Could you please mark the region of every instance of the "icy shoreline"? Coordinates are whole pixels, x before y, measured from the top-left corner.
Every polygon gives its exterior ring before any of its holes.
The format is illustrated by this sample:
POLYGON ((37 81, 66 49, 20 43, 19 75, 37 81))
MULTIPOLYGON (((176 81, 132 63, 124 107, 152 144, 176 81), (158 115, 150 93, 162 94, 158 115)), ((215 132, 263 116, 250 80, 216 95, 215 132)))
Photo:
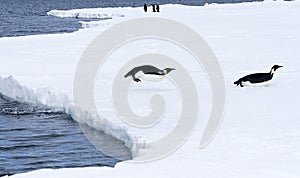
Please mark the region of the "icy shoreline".
POLYGON ((47 106, 52 108, 56 111, 63 112, 69 115, 77 122, 81 124, 85 124, 97 130, 102 131, 106 134, 110 135, 124 142, 124 143, 133 153, 137 155, 138 149, 133 143, 133 139, 126 133, 126 129, 110 123, 107 119, 103 118, 99 118, 96 123, 94 118, 89 114, 84 111, 79 112, 78 108, 76 114, 74 111, 74 104, 70 100, 67 95, 54 90, 55 89, 31 89, 27 87, 22 85, 15 79, 11 76, 8 77, 4 78, 0 78, 0 93, 17 101, 26 102, 40 106, 47 106))

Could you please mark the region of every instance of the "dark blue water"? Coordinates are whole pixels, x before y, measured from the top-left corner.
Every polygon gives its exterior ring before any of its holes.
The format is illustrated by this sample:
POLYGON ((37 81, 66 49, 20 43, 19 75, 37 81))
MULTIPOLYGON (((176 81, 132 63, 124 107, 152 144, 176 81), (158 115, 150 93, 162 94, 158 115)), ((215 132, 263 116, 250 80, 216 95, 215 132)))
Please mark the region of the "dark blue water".
POLYGON ((61 112, 53 111, 52 109, 44 107, 38 107, 30 104, 17 102, 0 94, 0 176, 9 175, 31 171, 44 168, 52 168, 50 169, 77 167, 104 166, 114 167, 117 162, 125 160, 131 159, 131 152, 126 148, 122 142, 91 128, 86 125, 84 129, 89 131, 98 142, 105 144, 105 147, 109 147, 110 151, 113 155, 117 155, 118 159, 111 157, 100 150, 91 145, 87 139, 83 134, 78 124, 69 116, 61 112))
MULTIPOLYGON (((141 7, 145 3, 150 4, 154 3, 161 4, 180 4, 200 6, 206 3, 228 3, 249 2, 254 0, 130 0, 126 1, 122 0, 110 0, 112 1, 104 0, 0 0, 0 37, 19 36, 41 34, 63 33, 68 32, 72 32, 77 30, 82 27, 78 22, 79 20, 83 21, 88 19, 65 18, 61 18, 49 16, 48 17, 46 13, 51 10, 56 9, 64 10, 71 9, 89 8, 104 7, 141 7)), ((263 1, 261 0, 255 0, 257 1, 263 1)))

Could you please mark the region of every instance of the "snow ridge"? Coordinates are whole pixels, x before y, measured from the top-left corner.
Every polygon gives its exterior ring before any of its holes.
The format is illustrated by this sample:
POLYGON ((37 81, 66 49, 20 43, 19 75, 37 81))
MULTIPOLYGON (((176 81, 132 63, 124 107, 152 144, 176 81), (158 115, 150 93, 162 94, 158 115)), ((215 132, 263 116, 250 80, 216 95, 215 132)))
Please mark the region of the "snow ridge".
POLYGON ((95 19, 110 19, 116 17, 124 17, 124 15, 116 13, 91 13, 79 12, 75 10, 52 10, 48 12, 47 11, 47 15, 49 15, 64 18, 78 18, 95 19))

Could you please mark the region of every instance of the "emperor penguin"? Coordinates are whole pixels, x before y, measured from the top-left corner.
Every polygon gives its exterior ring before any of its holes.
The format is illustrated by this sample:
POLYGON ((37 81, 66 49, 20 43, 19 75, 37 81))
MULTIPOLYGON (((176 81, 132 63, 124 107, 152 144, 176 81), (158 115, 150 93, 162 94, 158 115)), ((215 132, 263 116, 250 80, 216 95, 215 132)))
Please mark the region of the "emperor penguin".
POLYGON ((132 77, 133 81, 138 82, 140 82, 142 78, 142 80, 153 82, 158 82, 164 79, 168 73, 169 73, 173 70, 175 70, 175 68, 166 68, 162 70, 150 65, 143 65, 134 68, 127 73, 124 77, 126 78, 130 76, 132 77))
POLYGON ((155 4, 156 8, 156 12, 160 12, 160 8, 158 4, 155 4))
POLYGON ((256 73, 245 76, 234 82, 234 85, 235 83, 238 87, 240 85, 242 88, 245 84, 245 86, 264 86, 268 85, 273 77, 275 71, 279 68, 284 67, 279 65, 274 65, 271 69, 271 71, 267 73, 256 73))
POLYGON ((152 6, 152 11, 155 12, 156 12, 156 5, 155 4, 151 4, 152 6))

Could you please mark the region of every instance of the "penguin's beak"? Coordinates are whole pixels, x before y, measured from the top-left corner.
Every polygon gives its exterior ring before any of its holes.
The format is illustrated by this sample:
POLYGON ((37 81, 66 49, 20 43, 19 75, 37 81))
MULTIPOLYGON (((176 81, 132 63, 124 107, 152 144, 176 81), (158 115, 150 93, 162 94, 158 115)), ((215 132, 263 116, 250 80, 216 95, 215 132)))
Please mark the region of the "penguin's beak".
POLYGON ((280 66, 278 65, 276 69, 276 70, 284 66, 280 66))
POLYGON ((177 70, 174 68, 170 68, 168 72, 169 73, 174 70, 177 70))
POLYGON ((164 71, 165 75, 166 74, 170 73, 172 70, 175 70, 175 68, 165 68, 164 71))

